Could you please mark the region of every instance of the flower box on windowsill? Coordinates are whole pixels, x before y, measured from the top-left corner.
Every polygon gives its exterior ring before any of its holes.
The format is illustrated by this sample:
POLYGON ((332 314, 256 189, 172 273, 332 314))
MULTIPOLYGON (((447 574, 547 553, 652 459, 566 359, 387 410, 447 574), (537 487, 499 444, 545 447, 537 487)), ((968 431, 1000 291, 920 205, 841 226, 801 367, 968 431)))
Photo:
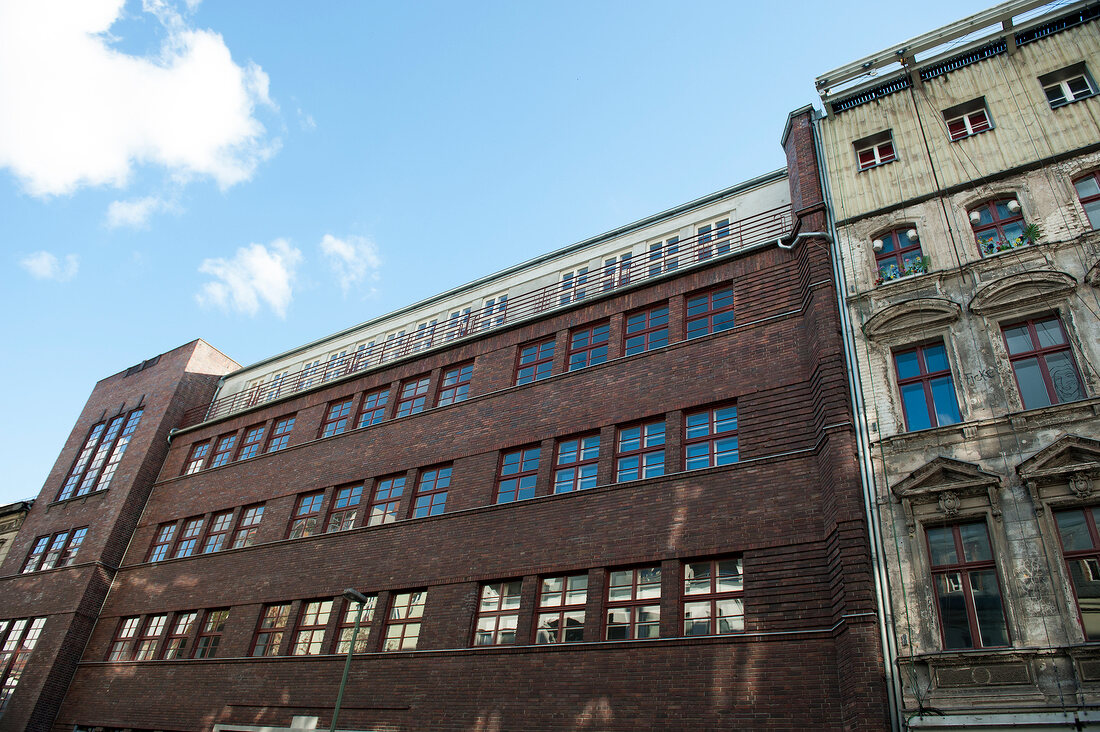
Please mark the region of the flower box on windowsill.
POLYGON ((1030 238, 1022 236, 1010 241, 1004 238, 990 239, 981 242, 980 248, 983 257, 992 256, 1013 249, 1026 247, 1036 243, 1030 238))
POLYGON ((904 260, 902 269, 895 264, 892 264, 885 268, 879 270, 879 276, 875 282, 876 286, 884 283, 928 273, 930 270, 930 259, 927 255, 911 259, 904 260))

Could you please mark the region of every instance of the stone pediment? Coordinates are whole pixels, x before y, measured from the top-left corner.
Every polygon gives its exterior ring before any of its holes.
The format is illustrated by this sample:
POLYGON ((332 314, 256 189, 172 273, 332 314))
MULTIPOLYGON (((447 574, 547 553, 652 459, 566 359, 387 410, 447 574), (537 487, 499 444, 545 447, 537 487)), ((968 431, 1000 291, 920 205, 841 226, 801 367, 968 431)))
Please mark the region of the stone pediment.
POLYGON ((945 325, 959 319, 961 312, 961 307, 953 301, 941 298, 917 298, 885 307, 872 315, 863 325, 863 331, 871 339, 887 337, 896 334, 910 334, 923 328, 945 325))
POLYGON ((968 306, 970 311, 982 315, 1012 308, 1023 307, 1036 303, 1046 303, 1051 296, 1057 296, 1073 291, 1077 285, 1076 279, 1066 273, 1048 270, 1034 270, 1010 275, 986 284, 978 289, 968 306))
POLYGON ((893 485, 891 490, 902 502, 908 527, 911 535, 915 530, 917 508, 923 513, 938 514, 939 518, 957 516, 965 504, 991 507, 994 518, 1001 515, 997 492, 1001 485, 1001 477, 983 470, 974 464, 941 456, 936 458, 893 485))
POLYGON ((1087 485, 1074 488, 1074 492, 1080 494, 1081 489, 1088 493, 1087 484, 1090 479, 1100 476, 1100 440, 1082 437, 1077 435, 1065 435, 1017 466, 1018 475, 1030 484, 1057 482, 1062 483, 1082 480, 1087 485))
POLYGON ((1100 287, 1100 261, 1099 261, 1093 265, 1085 276, 1085 281, 1093 287, 1100 287))

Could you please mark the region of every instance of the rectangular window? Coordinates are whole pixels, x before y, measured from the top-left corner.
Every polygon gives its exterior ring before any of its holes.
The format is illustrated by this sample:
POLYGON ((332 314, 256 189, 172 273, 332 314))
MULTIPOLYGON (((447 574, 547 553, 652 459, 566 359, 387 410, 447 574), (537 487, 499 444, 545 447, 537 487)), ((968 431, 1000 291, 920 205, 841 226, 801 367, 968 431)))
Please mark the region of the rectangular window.
POLYGON ((124 454, 144 411, 139 409, 131 412, 121 433, 118 437, 98 481, 94 486, 96 490, 106 490, 109 486, 124 454))
POLYGON ((331 532, 344 531, 353 528, 358 515, 358 511, 362 496, 363 484, 339 488, 335 491, 326 531, 331 532))
POLYGON ((368 526, 382 525, 396 521, 400 499, 404 490, 406 479, 404 475, 381 478, 377 480, 368 518, 368 526))
POLYGON ((737 406, 732 405, 724 407, 713 408, 685 415, 684 461, 686 470, 691 470, 737 463, 739 458, 737 426, 737 406))
POLYGON ((1054 514, 1063 552, 1075 599, 1081 624, 1086 640, 1091 641, 1100 640, 1100 605, 1095 598, 1100 598, 1100 535, 1097 530, 1097 520, 1100 515, 1100 509, 1094 507, 1059 511, 1054 514))
POLYGON ((498 481, 496 503, 503 503, 532 498, 534 498, 540 454, 540 447, 529 447, 503 453, 501 460, 500 473, 498 481))
POLYGON ((119 415, 106 422, 93 426, 56 500, 65 500, 74 496, 83 496, 95 490, 105 490, 109 485, 130 440, 141 418, 143 410, 139 409, 133 411, 127 416, 119 415))
POLYGON ((625 320, 624 349, 624 354, 629 355, 655 349, 668 345, 668 329, 669 307, 665 305, 652 309, 627 315, 625 320))
POLYGON ((469 363, 447 369, 443 373, 440 393, 437 402, 437 406, 443 406, 467 400, 473 369, 473 363, 469 363))
POLYGON ((648 277, 654 277, 664 272, 672 271, 678 268, 679 242, 678 236, 673 236, 664 240, 651 243, 648 249, 648 277))
POLYGON ((190 475, 202 470, 209 452, 210 446, 210 442, 206 441, 192 446, 190 453, 183 470, 182 475, 190 475))
POLYGON ((37 537, 25 561, 21 572, 25 573, 67 566, 75 563, 77 555, 87 533, 87 526, 69 531, 59 532, 51 536, 37 537))
POLYGON ((211 553, 220 551, 226 548, 228 535, 232 526, 233 510, 218 513, 213 515, 203 544, 202 553, 211 553))
POLYGON ((322 652, 325 631, 333 605, 332 599, 303 602, 291 651, 291 655, 316 655, 322 652))
POLYGON ((689 296, 686 300, 686 337, 690 339, 731 329, 735 326, 734 311, 734 293, 731 285, 707 292, 689 296))
POLYGON ((535 644, 574 642, 584 641, 583 633, 587 595, 588 577, 584 574, 571 576, 547 578, 542 580, 538 603, 535 639, 535 644))
POLYGON ((56 500, 64 500, 72 496, 80 482, 107 426, 105 421, 92 427, 78 456, 56 500))
POLYGON ((283 449, 287 446, 290 434, 295 421, 295 416, 291 416, 276 420, 270 436, 267 448, 268 453, 274 452, 283 449))
POLYGON ((152 562, 160 561, 166 558, 174 538, 176 529, 176 522, 169 522, 160 525, 157 529, 150 551, 147 561, 152 562))
POLYGON ((319 521, 321 506, 323 501, 324 491, 316 492, 299 496, 296 505, 288 531, 287 539, 295 539, 311 536, 319 532, 319 521))
POLYGON ((139 627, 140 617, 121 618, 108 654, 107 661, 127 661, 131 659, 133 651, 133 646, 139 627))
POLYGON ((357 425, 358 428, 366 427, 380 422, 384 419, 388 398, 389 389, 385 388, 368 393, 364 396, 357 425))
POLYGON ((955 141, 983 132, 992 128, 984 98, 980 98, 952 107, 943 111, 943 118, 948 131, 950 140, 955 141))
POLYGON ((172 555, 173 558, 189 557, 194 554, 201 532, 204 521, 204 517, 196 517, 184 521, 172 555))
POLYGON ((27 573, 37 571, 40 566, 51 538, 50 536, 42 536, 36 538, 20 572, 27 573))
POLYGON ((3 711, 15 690, 26 667, 31 653, 37 644, 45 622, 45 617, 0 621, 0 711, 3 711))
POLYGON ((64 548, 68 541, 69 535, 69 531, 56 533, 51 541, 41 566, 42 570, 53 569, 60 558, 64 548))
POLYGON ((196 612, 183 612, 176 615, 162 652, 162 658, 168 660, 186 658, 187 652, 187 645, 197 614, 196 612))
POLYGON ((868 169, 894 161, 896 157, 892 139, 892 134, 890 129, 869 137, 859 140, 854 143, 859 171, 868 169))
POLYGON ((73 530, 68 542, 63 549, 58 566, 61 567, 69 566, 75 563, 77 557, 88 530, 86 527, 73 530))
POLYGON ((474 642, 475 646, 515 644, 516 639, 516 628, 518 624, 521 586, 521 580, 490 583, 482 585, 474 642))
POLYGON ((211 459, 210 468, 215 468, 226 464, 230 461, 237 438, 236 433, 219 437, 216 442, 214 452, 211 459))
POLYGON ((726 218, 710 224, 703 225, 698 227, 697 241, 698 245, 698 259, 704 260, 716 255, 726 254, 730 251, 729 220, 726 218))
POLYGON ((605 362, 608 356, 609 322, 573 330, 570 335, 567 371, 571 371, 605 362))
POLYGON ((1084 399, 1086 395, 1081 380, 1066 334, 1057 315, 1046 315, 1002 327, 1002 332, 1018 387, 1025 409, 1032 409, 1084 399))
POLYGON ((1100 229, 1100 172, 1094 172, 1075 181, 1074 185, 1092 230, 1100 229))
POLYGON ((383 651, 415 650, 421 628, 421 624, 426 597, 426 589, 402 593, 396 593, 392 600, 384 635, 383 651))
POLYGON ((659 566, 611 571, 609 577, 606 634, 606 640, 623 640, 657 638, 660 632, 660 613, 661 571, 659 566))
POLYGON ((352 406, 352 399, 348 398, 340 401, 330 403, 327 409, 321 425, 321 430, 320 437, 328 437, 341 434, 346 431, 352 406))
MULTIPOLYGON (((360 607, 360 603, 345 602, 345 610, 341 621, 338 627, 337 642, 334 652, 338 654, 346 654, 352 641, 356 620, 360 607)), ((377 595, 367 595, 367 600, 362 609, 359 632, 355 639, 355 653, 368 652, 369 631, 377 601, 377 595)))
POLYGON ((1040 83, 1052 109, 1093 96, 1097 93, 1097 86, 1083 62, 1039 77, 1040 83))
POLYGON ((284 633, 286 632, 291 608, 291 603, 265 605, 262 612, 250 655, 254 657, 279 655, 284 633))
POLYGON ((558 441, 555 465, 554 493, 562 493, 591 488, 597 484, 597 474, 600 440, 600 436, 598 434, 558 441))
POLYGON ((426 469, 421 471, 416 491, 416 496, 413 511, 413 518, 419 518, 444 513, 453 466, 448 465, 426 469))
POLYGON ((242 460, 251 458, 258 454, 264 433, 264 424, 246 429, 240 452, 237 459, 242 460))
POLYGON ((555 346, 555 341, 551 339, 542 342, 521 347, 517 363, 515 384, 520 385, 543 379, 551 376, 555 346))
POLYGON ((606 291, 629 284, 632 260, 632 252, 625 252, 619 255, 611 256, 604 260, 604 266, 600 269, 601 290, 606 291))
POLYGON ((744 631, 743 582, 741 558, 689 562, 684 564, 684 596, 683 601, 684 635, 719 635, 744 631))
POLYGON ((156 656, 157 646, 164 631, 167 620, 167 614, 151 616, 147 618, 137 639, 133 659, 137 661, 153 660, 156 656))
POLYGON ((216 656, 222 635, 229 616, 229 609, 221 609, 217 610, 208 610, 200 630, 195 649, 195 658, 211 658, 216 656))
POLYGON ((995 564, 986 526, 983 522, 942 527, 928 528, 927 533, 931 567, 943 642, 946 649, 956 649, 1007 646, 1009 641, 995 564))
POLYGON ((401 417, 419 413, 425 409, 430 379, 430 375, 425 375, 404 381, 401 385, 396 407, 396 417, 401 417))
POLYGON ((954 424, 961 421, 952 377, 944 345, 942 341, 893 353, 907 431, 913 431, 954 424))
POLYGON ((616 483, 664 475, 665 453, 664 449, 665 439, 665 422, 661 420, 619 429, 616 456, 616 483))
POLYGON ((264 511, 264 504, 243 508, 238 519, 238 524, 233 536, 232 548, 236 549, 253 545, 264 511))
POLYGON ((586 297, 586 291, 588 268, 584 267, 577 270, 563 273, 561 279, 559 304, 564 305, 572 301, 580 301, 586 297))

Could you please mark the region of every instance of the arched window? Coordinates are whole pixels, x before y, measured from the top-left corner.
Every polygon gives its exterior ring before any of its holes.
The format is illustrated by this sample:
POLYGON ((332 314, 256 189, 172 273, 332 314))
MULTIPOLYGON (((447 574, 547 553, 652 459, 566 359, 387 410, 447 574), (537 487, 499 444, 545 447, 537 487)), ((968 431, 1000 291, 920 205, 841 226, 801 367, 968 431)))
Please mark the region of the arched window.
POLYGON ((877 284, 912 275, 927 273, 929 266, 928 258, 923 255, 919 238, 915 228, 906 227, 884 233, 873 241, 878 275, 877 284))
POLYGON ((974 230, 980 253, 983 257, 1010 249, 1028 245, 1033 241, 1024 235, 1026 226, 1019 201, 1013 197, 985 202, 969 211, 969 220, 974 230))
POLYGON ((1093 172, 1074 181, 1075 188, 1093 230, 1100 229, 1100 172, 1093 172))

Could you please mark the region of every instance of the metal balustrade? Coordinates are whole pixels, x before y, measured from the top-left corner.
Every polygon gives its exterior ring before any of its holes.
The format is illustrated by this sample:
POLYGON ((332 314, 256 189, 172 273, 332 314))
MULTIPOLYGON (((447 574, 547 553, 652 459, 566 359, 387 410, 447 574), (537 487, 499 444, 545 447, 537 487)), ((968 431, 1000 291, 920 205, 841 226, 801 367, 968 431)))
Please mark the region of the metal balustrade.
POLYGON ((788 234, 792 224, 791 206, 783 205, 681 241, 677 245, 643 253, 626 261, 618 261, 517 296, 464 314, 457 318, 433 324, 323 363, 310 364, 296 372, 277 375, 268 381, 237 393, 214 399, 210 404, 187 410, 178 427, 183 428, 236 413, 284 397, 310 389, 345 376, 466 337, 496 329, 674 271, 703 263, 788 234))

